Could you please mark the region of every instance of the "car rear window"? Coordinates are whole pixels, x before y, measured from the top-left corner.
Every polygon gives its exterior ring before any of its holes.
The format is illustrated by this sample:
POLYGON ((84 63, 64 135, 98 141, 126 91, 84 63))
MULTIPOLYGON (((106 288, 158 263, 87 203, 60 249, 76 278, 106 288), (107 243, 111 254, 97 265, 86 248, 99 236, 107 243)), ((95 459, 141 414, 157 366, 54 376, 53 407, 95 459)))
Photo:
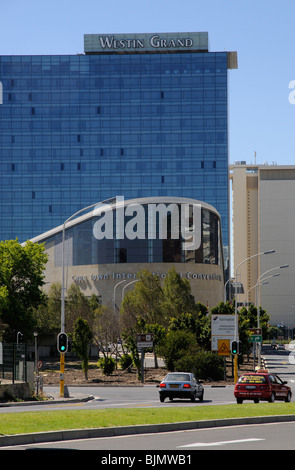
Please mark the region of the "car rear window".
POLYGON ((247 375, 240 377, 240 378, 238 382, 240 383, 257 384, 263 384, 267 383, 266 377, 263 375, 247 375))
POLYGON ((168 374, 165 379, 165 381, 190 381, 190 378, 189 374, 168 374))

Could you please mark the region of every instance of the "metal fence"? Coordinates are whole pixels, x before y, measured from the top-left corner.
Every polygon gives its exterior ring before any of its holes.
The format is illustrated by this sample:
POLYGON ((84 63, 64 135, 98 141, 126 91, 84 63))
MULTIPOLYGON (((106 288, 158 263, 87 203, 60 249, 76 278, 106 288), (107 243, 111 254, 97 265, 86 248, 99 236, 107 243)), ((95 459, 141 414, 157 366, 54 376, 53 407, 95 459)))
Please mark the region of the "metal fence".
POLYGON ((14 383, 17 382, 27 382, 27 365, 26 358, 27 350, 25 344, 17 343, 0 343, 0 379, 14 383))

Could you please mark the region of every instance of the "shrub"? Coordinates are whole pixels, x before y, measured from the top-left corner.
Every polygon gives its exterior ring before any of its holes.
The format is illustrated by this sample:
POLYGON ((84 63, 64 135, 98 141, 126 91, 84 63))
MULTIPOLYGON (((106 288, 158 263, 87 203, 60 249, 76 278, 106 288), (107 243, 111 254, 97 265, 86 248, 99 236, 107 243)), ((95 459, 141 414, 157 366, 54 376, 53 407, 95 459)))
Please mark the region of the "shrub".
POLYGON ((128 370, 128 372, 131 372, 131 368, 133 363, 132 356, 129 354, 124 354, 120 359, 120 365, 123 370, 128 370))
POLYGON ((191 372, 195 374, 197 378, 202 379, 222 380, 224 377, 224 369, 223 358, 222 358, 214 353, 202 351, 201 350, 197 351, 192 349, 186 351, 182 358, 179 359, 175 364, 175 370, 182 371, 187 371, 191 372))
POLYGON ((202 351, 198 354, 197 359, 198 374, 197 375, 201 378, 205 379, 222 380, 224 377, 224 365, 223 358, 214 353, 202 351))
POLYGON ((186 330, 171 330, 167 335, 166 339, 163 345, 159 349, 159 353, 163 358, 166 365, 169 371, 174 371, 176 363, 180 360, 185 356, 187 351, 196 346, 196 340, 194 334, 186 330))
POLYGON ((115 369, 116 364, 114 359, 111 357, 103 357, 105 358, 101 358, 98 362, 98 367, 101 368, 104 375, 111 375, 115 369))

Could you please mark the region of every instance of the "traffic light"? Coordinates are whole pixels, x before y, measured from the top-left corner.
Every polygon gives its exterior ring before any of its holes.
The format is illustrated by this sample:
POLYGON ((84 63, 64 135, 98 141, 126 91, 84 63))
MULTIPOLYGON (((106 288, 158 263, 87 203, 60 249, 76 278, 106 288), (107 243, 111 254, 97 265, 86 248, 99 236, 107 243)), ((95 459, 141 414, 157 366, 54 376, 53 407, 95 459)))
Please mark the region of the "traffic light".
POLYGON ((66 333, 62 332, 60 333, 59 334, 57 340, 57 348, 60 353, 63 353, 67 352, 68 348, 68 338, 66 333))
POLYGON ((236 340, 232 341, 231 346, 231 351, 233 355, 241 354, 242 352, 242 345, 241 341, 234 341, 236 340))
POLYGON ((231 346, 231 351, 233 355, 239 354, 238 353, 238 342, 236 341, 232 341, 231 346))
POLYGON ((238 341, 238 354, 242 354, 242 342, 240 341, 238 341))

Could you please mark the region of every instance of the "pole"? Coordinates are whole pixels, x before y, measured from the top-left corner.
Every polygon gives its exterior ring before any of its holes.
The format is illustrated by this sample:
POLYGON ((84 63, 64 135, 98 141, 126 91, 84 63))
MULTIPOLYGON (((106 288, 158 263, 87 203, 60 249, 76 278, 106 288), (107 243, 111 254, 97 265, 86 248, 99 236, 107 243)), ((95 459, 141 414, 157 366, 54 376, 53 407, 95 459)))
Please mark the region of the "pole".
POLYGON ((234 356, 234 383, 237 383, 238 379, 238 356, 236 353, 234 356))
MULTIPOLYGON (((240 263, 239 263, 237 267, 236 266, 235 278, 237 281, 238 275, 238 269, 242 264, 251 259, 258 256, 265 254, 270 254, 275 252, 275 250, 269 250, 264 252, 258 253, 247 258, 240 263)), ((238 341, 237 317, 237 283, 235 283, 235 340, 238 341)), ((238 357, 239 356, 235 355, 234 360, 234 378, 235 384, 238 380, 238 357)))
POLYGON ((65 353, 60 353, 60 397, 64 397, 64 379, 65 361, 65 353))
POLYGON ((123 287, 122 292, 122 300, 123 302, 125 290, 129 285, 139 281, 139 279, 132 281, 128 283, 128 284, 123 287))
POLYGON ((144 360, 145 350, 143 346, 141 349, 141 382, 144 383, 144 360))
MULTIPOLYGON (((62 233, 62 284, 61 307, 61 333, 65 332, 65 276, 64 269, 65 265, 64 254, 65 236, 65 232, 66 224, 72 219, 81 213, 94 207, 100 204, 104 204, 106 203, 113 202, 117 198, 113 197, 103 201, 97 202, 81 209, 75 213, 70 216, 63 224, 62 233)), ((65 358, 63 352, 60 357, 60 396, 64 398, 64 366, 65 358)))
POLYGON ((37 341, 38 333, 36 332, 34 332, 34 334, 35 342, 34 340, 35 346, 35 362, 34 366, 35 378, 35 392, 38 397, 39 392, 38 387, 39 382, 38 373, 38 366, 37 368, 38 360, 38 348, 37 341))

